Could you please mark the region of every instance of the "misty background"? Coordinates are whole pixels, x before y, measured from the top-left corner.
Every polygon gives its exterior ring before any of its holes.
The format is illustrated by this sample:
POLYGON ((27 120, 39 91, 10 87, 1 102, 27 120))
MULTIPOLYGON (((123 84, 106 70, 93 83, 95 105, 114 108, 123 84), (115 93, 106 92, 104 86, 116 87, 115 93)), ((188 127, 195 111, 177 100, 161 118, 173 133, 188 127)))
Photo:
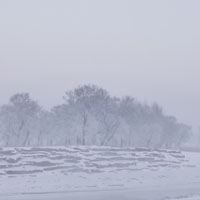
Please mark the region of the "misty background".
POLYGON ((130 95, 143 102, 151 103, 155 101, 162 106, 167 114, 176 116, 179 121, 193 126, 195 133, 199 125, 200 109, 199 78, 200 70, 199 66, 200 62, 199 54, 200 50, 200 32, 199 23, 200 15, 199 11, 200 5, 199 0, 139 1, 119 1, 115 0, 104 1, 53 1, 49 0, 19 1, 0 0, 0 90, 1 94, 0 105, 7 103, 11 95, 20 92, 29 92, 46 110, 63 102, 62 97, 65 91, 75 88, 79 85, 91 83, 104 88, 112 95, 119 96, 130 95))

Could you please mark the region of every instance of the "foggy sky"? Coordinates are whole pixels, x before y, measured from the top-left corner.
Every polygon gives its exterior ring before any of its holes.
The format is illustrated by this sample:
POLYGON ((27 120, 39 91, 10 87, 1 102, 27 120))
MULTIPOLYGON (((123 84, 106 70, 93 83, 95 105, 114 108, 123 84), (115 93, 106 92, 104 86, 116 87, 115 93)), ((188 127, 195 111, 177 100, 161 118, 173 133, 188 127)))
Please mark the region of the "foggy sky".
POLYGON ((89 1, 83 0, 62 1, 58 0, 28 0, 20 1, 0 0, 0 104, 7 103, 10 96, 17 92, 30 92, 32 98, 36 99, 43 107, 48 108, 62 102, 62 97, 65 91, 74 88, 79 85, 91 83, 105 88, 113 95, 121 96, 126 95, 131 95, 139 100, 151 103, 156 101, 163 107, 165 112, 176 116, 180 121, 196 127, 200 124, 200 94, 199 90, 200 84, 200 28, 199 24, 200 16, 200 0, 194 0, 151 0, 141 1, 127 0, 93 0, 89 1))

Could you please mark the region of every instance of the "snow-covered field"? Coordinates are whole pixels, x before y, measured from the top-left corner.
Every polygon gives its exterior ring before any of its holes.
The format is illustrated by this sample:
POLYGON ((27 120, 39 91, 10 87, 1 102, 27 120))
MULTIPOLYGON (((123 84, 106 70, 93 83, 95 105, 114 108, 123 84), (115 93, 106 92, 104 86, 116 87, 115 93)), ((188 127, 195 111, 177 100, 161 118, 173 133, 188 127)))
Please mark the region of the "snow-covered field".
POLYGON ((160 150, 151 150, 139 148, 135 149, 131 148, 93 147, 47 147, 43 148, 0 148, 0 200, 29 200, 38 199, 64 200, 68 199, 73 200, 98 200, 102 199, 127 200, 200 200, 200 153, 184 152, 160 150))

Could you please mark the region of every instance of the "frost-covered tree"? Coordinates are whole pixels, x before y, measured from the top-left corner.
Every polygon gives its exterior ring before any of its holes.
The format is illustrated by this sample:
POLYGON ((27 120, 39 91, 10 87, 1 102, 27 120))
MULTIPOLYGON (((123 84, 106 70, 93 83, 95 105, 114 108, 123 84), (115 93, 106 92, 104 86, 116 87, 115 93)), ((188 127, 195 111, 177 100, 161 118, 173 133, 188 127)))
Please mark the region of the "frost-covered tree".
POLYGON ((103 145, 133 147, 162 148, 178 148, 186 141, 191 133, 191 127, 177 122, 176 118, 164 114, 161 107, 155 103, 152 105, 142 103, 129 96, 121 98, 111 97, 107 91, 94 85, 84 85, 65 93, 63 104, 53 107, 50 111, 46 111, 41 108, 36 101, 30 99, 29 94, 25 93, 17 94, 11 97, 9 104, 1 106, 0 111, 0 146, 40 146, 63 145, 103 145))
POLYGON ((31 100, 28 93, 20 93, 13 95, 10 99, 10 100, 9 104, 2 106, 0 112, 0 116, 2 127, 2 132, 3 134, 1 142, 2 143, 6 146, 14 145, 21 146, 26 146, 30 145, 30 140, 32 136, 33 132, 37 131, 38 123, 38 119, 41 108, 35 101, 31 100))

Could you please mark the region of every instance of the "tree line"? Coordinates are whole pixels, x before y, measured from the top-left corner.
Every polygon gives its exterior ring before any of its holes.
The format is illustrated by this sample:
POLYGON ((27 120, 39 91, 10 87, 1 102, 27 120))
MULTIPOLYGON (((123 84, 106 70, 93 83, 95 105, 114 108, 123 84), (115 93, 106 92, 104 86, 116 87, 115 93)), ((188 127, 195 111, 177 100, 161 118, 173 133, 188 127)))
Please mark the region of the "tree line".
POLYGON ((65 93, 63 104, 54 107, 49 111, 45 110, 35 101, 31 99, 28 93, 20 93, 13 95, 10 99, 9 103, 0 107, 0 146, 41 146, 64 145, 91 145, 127 147, 167 148, 178 148, 188 139, 191 134, 191 127, 181 123, 178 123, 175 117, 164 114, 161 107, 155 103, 151 105, 140 102, 129 96, 121 98, 111 97, 107 91, 94 85, 84 85, 65 93))

